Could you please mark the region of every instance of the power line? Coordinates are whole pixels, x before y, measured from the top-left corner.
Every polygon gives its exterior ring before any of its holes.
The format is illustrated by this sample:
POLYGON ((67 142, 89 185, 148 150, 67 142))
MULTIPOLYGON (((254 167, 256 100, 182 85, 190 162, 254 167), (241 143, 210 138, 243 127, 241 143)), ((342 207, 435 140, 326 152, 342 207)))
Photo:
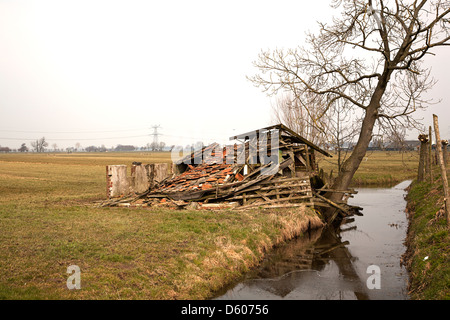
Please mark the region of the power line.
POLYGON ((97 131, 33 131, 13 130, 7 130, 1 129, 0 132, 4 132, 23 133, 32 133, 51 134, 75 134, 80 133, 78 134, 89 133, 107 133, 120 132, 124 132, 139 131, 146 130, 146 128, 142 128, 140 129, 135 129, 117 130, 97 131))
MULTIPOLYGON (((46 140, 66 141, 70 140, 71 141, 86 141, 93 140, 114 139, 120 139, 133 138, 144 137, 148 137, 148 135, 137 135, 136 136, 132 136, 112 137, 92 138, 46 138, 46 140)), ((16 140, 20 141, 27 140, 36 140, 36 138, 10 138, 0 137, 0 139, 7 140, 16 140)))

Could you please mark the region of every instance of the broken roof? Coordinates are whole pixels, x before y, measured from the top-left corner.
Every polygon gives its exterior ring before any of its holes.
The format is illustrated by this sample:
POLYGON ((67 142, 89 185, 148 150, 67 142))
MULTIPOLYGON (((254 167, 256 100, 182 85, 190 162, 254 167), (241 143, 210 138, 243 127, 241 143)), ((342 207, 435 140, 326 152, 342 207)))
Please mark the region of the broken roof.
POLYGON ((282 124, 274 125, 249 132, 233 136, 229 138, 230 140, 245 139, 243 140, 249 139, 250 136, 256 135, 258 137, 260 133, 266 133, 276 130, 280 130, 280 138, 284 138, 288 137, 293 143, 306 144, 311 148, 325 155, 325 156, 332 157, 332 155, 327 152, 308 140, 282 124))

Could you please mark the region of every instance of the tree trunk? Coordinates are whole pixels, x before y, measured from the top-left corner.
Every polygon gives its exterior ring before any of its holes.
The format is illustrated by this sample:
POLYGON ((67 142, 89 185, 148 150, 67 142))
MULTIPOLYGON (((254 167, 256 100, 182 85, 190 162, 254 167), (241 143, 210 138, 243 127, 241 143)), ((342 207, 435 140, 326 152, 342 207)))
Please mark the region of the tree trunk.
MULTIPOLYGON (((336 190, 347 190, 349 187, 354 175, 363 159, 367 151, 367 149, 372 138, 374 125, 377 119, 381 99, 385 91, 391 75, 391 71, 389 71, 387 66, 385 66, 385 70, 375 89, 370 102, 365 111, 365 115, 363 120, 359 137, 357 142, 350 156, 342 165, 341 170, 333 184, 332 188, 336 190)), ((336 193, 332 193, 326 194, 326 197, 335 202, 338 202, 342 200, 343 194, 334 192, 336 193)))
MULTIPOLYGON (((340 190, 347 190, 357 169, 365 156, 367 149, 372 138, 373 127, 377 118, 377 105, 373 105, 367 108, 358 141, 353 150, 350 156, 341 166, 341 170, 333 184, 333 189, 340 190)), ((333 201, 341 201, 343 194, 337 193, 332 193, 326 196, 333 201)))

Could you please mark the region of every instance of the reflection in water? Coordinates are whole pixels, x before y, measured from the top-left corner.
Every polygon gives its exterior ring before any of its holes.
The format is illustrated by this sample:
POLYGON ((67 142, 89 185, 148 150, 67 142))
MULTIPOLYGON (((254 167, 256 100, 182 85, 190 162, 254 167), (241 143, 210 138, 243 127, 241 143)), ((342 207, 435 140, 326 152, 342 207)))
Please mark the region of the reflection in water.
POLYGON ((407 222, 405 213, 404 190, 410 182, 405 182, 393 188, 387 189, 360 189, 351 204, 363 207, 364 215, 345 219, 338 228, 329 227, 319 230, 315 230, 280 247, 273 250, 257 269, 247 274, 244 280, 220 294, 216 299, 356 299, 407 299, 407 273, 400 264, 400 256, 406 251, 403 242, 406 234, 407 222), (369 289, 365 283, 371 274, 366 272, 369 265, 378 265, 381 270, 381 289, 369 289))

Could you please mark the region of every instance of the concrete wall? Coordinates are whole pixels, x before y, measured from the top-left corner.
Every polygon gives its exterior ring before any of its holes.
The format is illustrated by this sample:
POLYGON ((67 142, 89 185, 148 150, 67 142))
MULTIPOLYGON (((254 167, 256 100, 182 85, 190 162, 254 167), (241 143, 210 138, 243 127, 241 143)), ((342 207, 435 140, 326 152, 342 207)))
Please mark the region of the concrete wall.
POLYGON ((119 197, 130 193, 130 182, 127 176, 127 165, 109 165, 111 166, 106 166, 107 196, 109 198, 119 197))
POLYGON ((131 177, 127 176, 127 165, 110 165, 106 166, 107 198, 115 198, 138 193, 142 193, 153 187, 171 174, 172 168, 168 163, 160 163, 156 164, 139 164, 137 165, 133 164, 131 168, 131 177))

